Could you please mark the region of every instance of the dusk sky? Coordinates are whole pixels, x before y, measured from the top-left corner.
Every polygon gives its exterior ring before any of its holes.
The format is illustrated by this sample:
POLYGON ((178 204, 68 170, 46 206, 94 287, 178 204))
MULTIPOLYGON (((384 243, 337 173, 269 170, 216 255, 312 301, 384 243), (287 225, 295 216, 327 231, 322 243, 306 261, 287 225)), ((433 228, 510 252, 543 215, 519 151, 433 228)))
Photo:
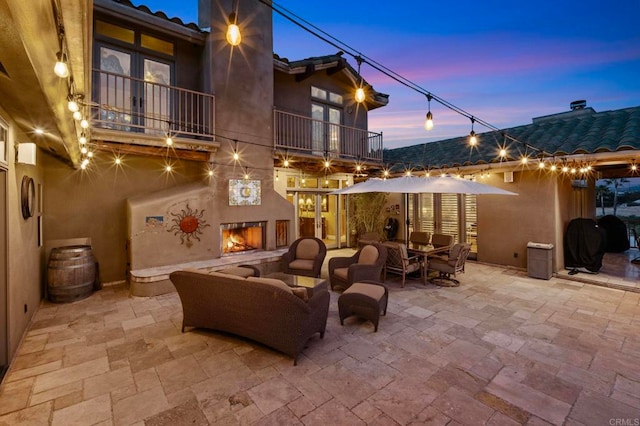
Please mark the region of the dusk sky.
MULTIPOLYGON (((397 3, 378 0, 320 1, 279 0, 274 3, 306 20, 352 48, 454 105, 499 128, 530 124, 533 117, 568 111, 570 102, 583 99, 598 112, 640 105, 640 0, 574 0, 519 2, 501 0, 440 2, 412 0, 397 3)), ((363 76, 376 90, 390 95, 389 106, 370 112, 369 130, 384 133, 384 147, 392 148, 465 135, 471 130, 470 120, 432 101, 435 127, 429 133, 423 128, 427 105, 426 97, 400 84, 363 63, 361 70, 363 76)), ((274 13, 274 52, 291 60, 336 53, 336 49, 274 13)), ((176 16, 187 22, 197 22, 197 0, 133 0, 136 5, 144 4, 154 11, 161 10, 171 17, 176 16)), ((474 130, 478 133, 489 131, 476 123, 474 130)), ((356 68, 353 57, 346 58, 356 68)))

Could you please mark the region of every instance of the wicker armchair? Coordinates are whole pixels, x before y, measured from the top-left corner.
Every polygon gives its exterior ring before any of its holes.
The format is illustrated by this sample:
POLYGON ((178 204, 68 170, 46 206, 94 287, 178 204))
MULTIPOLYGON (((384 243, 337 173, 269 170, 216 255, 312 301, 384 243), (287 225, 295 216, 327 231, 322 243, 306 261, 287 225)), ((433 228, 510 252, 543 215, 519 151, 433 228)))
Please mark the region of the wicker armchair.
POLYGON ((387 272, 390 272, 402 275, 402 282, 401 286, 404 287, 407 274, 417 271, 420 271, 420 278, 424 277, 423 271, 422 256, 409 256, 406 244, 391 242, 387 242, 383 244, 387 249, 388 254, 384 269, 383 279, 386 283, 386 276, 387 272))
POLYGON ((429 232, 417 231, 412 231, 410 235, 409 241, 412 243, 427 245, 430 243, 431 236, 429 232))
POLYGON ((450 251, 448 256, 444 259, 436 257, 434 258, 429 258, 428 265, 428 269, 436 271, 439 273, 438 277, 430 279, 430 282, 438 286, 457 287, 461 283, 456 279, 451 277, 451 276, 455 277, 457 273, 464 273, 465 263, 471 249, 471 245, 467 243, 459 243, 454 245, 450 251))
POLYGON ((282 271, 288 274, 310 276, 316 278, 320 276, 322 265, 326 256, 327 248, 323 241, 317 238, 311 237, 304 237, 298 239, 291 244, 288 252, 283 254, 282 259, 282 271))
POLYGON ((330 259, 328 264, 330 285, 332 290, 337 287, 344 290, 350 287, 353 283, 364 280, 368 280, 379 281, 387 256, 387 251, 386 247, 379 243, 374 243, 365 246, 359 250, 351 257, 335 257, 330 259))

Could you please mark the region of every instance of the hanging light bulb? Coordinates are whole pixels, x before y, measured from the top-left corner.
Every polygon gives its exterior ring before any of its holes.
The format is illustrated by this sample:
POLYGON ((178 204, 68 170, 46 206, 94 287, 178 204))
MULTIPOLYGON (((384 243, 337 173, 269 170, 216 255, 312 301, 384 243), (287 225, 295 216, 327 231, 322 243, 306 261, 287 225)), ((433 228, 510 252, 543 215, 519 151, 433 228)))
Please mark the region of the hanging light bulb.
POLYGON ((500 148, 499 155, 500 157, 505 158, 507 156, 507 152, 506 149, 502 148, 501 150, 500 148))
POLYGON ((114 161, 115 165, 120 165, 122 161, 121 158, 117 157, 116 157, 114 161))
POLYGON ((285 159, 283 164, 285 168, 286 167, 289 167, 289 160, 287 159, 285 159))
POLYGON ((237 46, 241 43, 242 39, 241 33, 238 25, 237 24, 237 16, 235 12, 231 12, 229 15, 229 23, 226 34, 226 39, 229 44, 233 46, 237 46))
POLYGON ((208 170, 208 176, 212 177, 214 175, 214 171, 212 170, 208 170))
POLYGON ((434 126, 433 119, 433 115, 430 110, 430 102, 432 98, 433 97, 429 94, 427 95, 428 103, 428 112, 427 112, 424 126, 425 130, 430 131, 433 127, 434 126))
POLYGON ((83 118, 80 122, 80 127, 84 129, 87 129, 89 126, 89 122, 88 120, 83 118))
POLYGON ((540 161, 538 164, 539 169, 543 169, 545 168, 545 164, 544 161, 540 161))
POLYGON ((165 170, 167 172, 171 172, 172 170, 172 166, 170 165, 166 165, 165 170))
POLYGON ((356 56, 355 58, 357 62, 358 66, 357 74, 358 76, 358 86, 356 90, 354 98, 357 103, 362 103, 366 99, 366 95, 364 90, 362 86, 363 86, 363 80, 360 74, 360 70, 362 61, 363 61, 361 57, 360 56, 356 56))
POLYGON ((68 102, 68 107, 69 111, 74 112, 72 113, 79 112, 79 105, 75 98, 71 95, 69 95, 68 102))
POLYGON ((66 55, 62 51, 58 51, 56 55, 57 59, 56 63, 54 67, 54 72, 57 76, 61 78, 65 78, 69 77, 69 71, 67 63, 67 59, 66 55))
POLYGON ((473 116, 470 119, 472 124, 471 129, 469 136, 469 142, 470 146, 475 147, 477 144, 477 137, 475 131, 473 130, 475 119, 473 116))
POLYGON ((429 131, 433 129, 434 125, 433 120, 433 113, 432 115, 431 111, 428 111, 426 115, 425 123, 424 126, 425 130, 429 131))
POLYGON ((528 157, 524 156, 521 159, 521 164, 526 165, 528 162, 528 157))
POLYGON ((87 139, 85 135, 83 133, 79 138, 79 142, 81 145, 85 145, 87 143, 87 139))
POLYGON ((81 151, 82 154, 87 154, 88 150, 85 146, 83 146, 80 151, 81 151))
POLYGON ((329 168, 330 167, 330 163, 329 160, 325 160, 324 162, 324 166, 325 168, 329 168))
POLYGON ((557 168, 556 164, 552 164, 550 168, 551 171, 554 172, 558 169, 557 168))
POLYGON ((73 112, 73 116, 74 120, 79 121, 83 118, 82 113, 78 110, 73 112))
POLYGON ((173 144, 173 139, 169 136, 167 136, 165 140, 166 145, 168 146, 172 146, 173 144))
POLYGON ((89 151, 88 153, 87 151, 87 156, 88 158, 92 158, 94 155, 95 154, 91 151, 89 151))

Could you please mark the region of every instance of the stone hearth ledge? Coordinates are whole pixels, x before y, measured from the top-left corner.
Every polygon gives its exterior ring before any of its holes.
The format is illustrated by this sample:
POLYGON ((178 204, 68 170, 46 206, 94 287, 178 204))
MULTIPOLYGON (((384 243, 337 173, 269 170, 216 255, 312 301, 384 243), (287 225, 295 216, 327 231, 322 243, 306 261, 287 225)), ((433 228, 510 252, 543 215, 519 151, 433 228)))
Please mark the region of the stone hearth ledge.
POLYGON ((273 263, 279 265, 281 257, 289 248, 277 249, 279 250, 253 252, 245 254, 239 254, 213 259, 134 270, 129 272, 130 292, 131 295, 141 297, 150 297, 177 291, 169 279, 169 274, 177 270, 192 269, 202 270, 207 272, 219 270, 232 266, 238 266, 242 264, 257 265, 262 265, 266 268, 275 270, 262 271, 263 274, 276 271, 275 267, 266 265, 273 263))

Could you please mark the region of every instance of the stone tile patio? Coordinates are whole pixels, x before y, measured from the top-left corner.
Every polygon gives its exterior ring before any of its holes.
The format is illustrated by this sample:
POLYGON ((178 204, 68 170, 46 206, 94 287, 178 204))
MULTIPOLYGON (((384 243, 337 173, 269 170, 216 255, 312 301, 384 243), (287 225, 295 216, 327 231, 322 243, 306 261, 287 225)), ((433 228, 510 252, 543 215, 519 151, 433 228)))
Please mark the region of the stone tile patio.
POLYGON ((326 338, 313 338, 294 368, 291 358, 240 338, 199 329, 181 333, 181 306, 176 293, 147 298, 131 297, 126 286, 109 286, 81 301, 69 304, 42 303, 0 388, 0 424, 105 425, 258 424, 343 425, 449 424, 530 425, 557 424, 584 425, 637 424, 640 420, 640 294, 555 278, 548 281, 528 278, 524 272, 468 262, 459 288, 439 288, 408 279, 405 289, 400 288, 400 277, 389 275, 390 306, 376 334, 371 323, 350 317, 341 328, 337 312, 338 293, 332 293, 326 338))

